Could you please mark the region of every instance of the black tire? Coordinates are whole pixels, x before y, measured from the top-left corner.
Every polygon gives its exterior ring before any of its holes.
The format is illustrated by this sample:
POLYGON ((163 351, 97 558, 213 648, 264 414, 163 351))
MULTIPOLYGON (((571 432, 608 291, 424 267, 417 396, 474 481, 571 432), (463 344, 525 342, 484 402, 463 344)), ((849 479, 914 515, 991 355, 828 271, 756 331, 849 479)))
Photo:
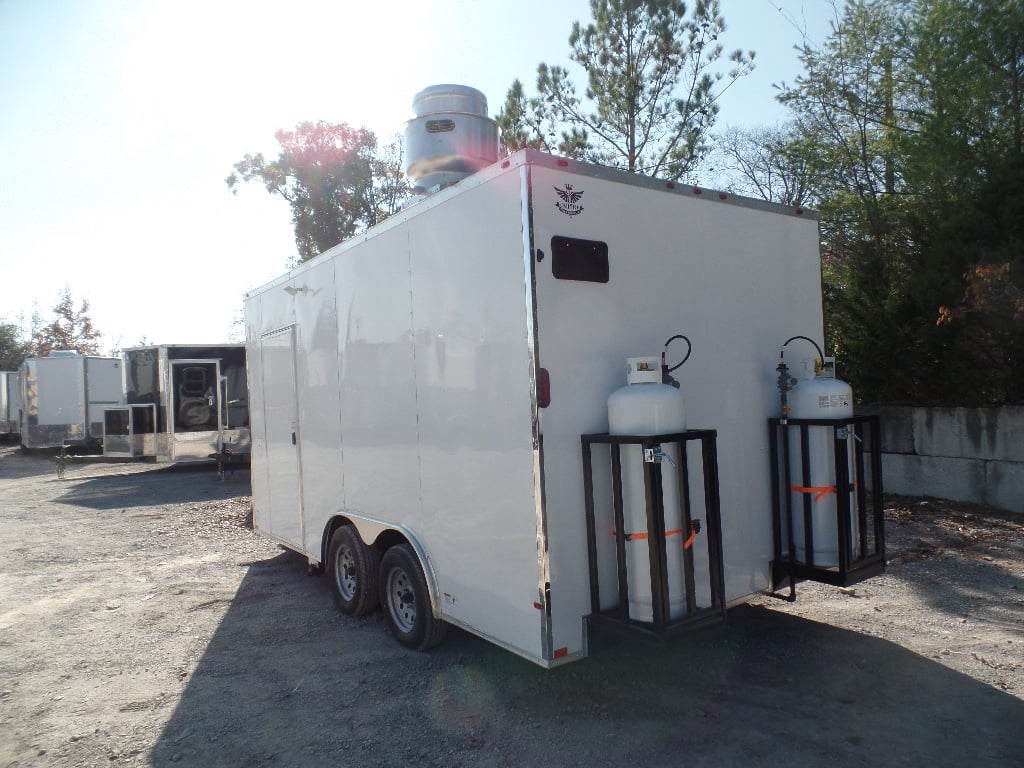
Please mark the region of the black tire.
POLYGON ((446 636, 447 624, 433 614, 425 577, 412 548, 407 543, 390 547, 382 558, 380 570, 380 601, 390 629, 399 643, 414 650, 425 651, 439 644, 446 636))
POLYGON ((362 616, 373 612, 379 605, 378 577, 380 566, 380 557, 377 550, 364 544, 352 525, 343 525, 334 532, 330 540, 327 572, 330 578, 331 591, 340 610, 347 615, 362 616))

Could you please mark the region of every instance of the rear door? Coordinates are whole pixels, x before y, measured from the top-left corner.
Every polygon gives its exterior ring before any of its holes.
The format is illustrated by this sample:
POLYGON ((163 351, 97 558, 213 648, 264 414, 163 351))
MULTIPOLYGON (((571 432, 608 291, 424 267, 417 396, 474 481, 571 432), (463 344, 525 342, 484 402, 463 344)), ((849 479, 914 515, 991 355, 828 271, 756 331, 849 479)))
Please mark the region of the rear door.
POLYGON ((170 362, 169 424, 172 432, 173 456, 174 460, 207 458, 219 451, 218 440, 221 427, 220 416, 221 412, 220 401, 221 395, 219 362, 213 360, 197 359, 193 360, 174 360, 170 362))

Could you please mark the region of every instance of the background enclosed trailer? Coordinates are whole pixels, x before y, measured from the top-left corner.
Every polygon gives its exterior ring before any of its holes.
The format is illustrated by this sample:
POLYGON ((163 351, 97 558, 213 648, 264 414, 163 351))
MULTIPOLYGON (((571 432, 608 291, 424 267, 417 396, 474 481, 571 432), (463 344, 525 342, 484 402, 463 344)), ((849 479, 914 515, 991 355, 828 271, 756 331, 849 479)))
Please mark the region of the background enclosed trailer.
POLYGON ((15 371, 0 371, 0 437, 6 437, 17 435, 20 429, 21 389, 19 373, 15 371))
POLYGON ((116 358, 79 355, 75 353, 56 353, 44 358, 30 358, 24 361, 19 371, 22 393, 21 443, 28 449, 60 447, 64 445, 99 445, 103 435, 103 412, 106 407, 122 403, 121 376, 121 361, 116 358))
POLYGON ((245 346, 241 344, 221 345, 153 345, 124 350, 124 407, 106 409, 104 455, 119 457, 153 457, 162 461, 183 461, 228 455, 243 460, 249 453, 249 415, 245 346))
MULTIPOLYGON (((764 423, 779 410, 774 371, 780 342, 797 333, 822 333, 818 221, 801 211, 613 171, 526 150, 414 204, 362 236, 351 239, 247 296, 246 316, 252 402, 254 519, 257 528, 318 563, 325 560, 328 534, 340 518, 353 523, 367 544, 407 538, 421 560, 436 614, 545 666, 586 654, 585 617, 590 611, 580 435, 608 431, 607 397, 623 384, 626 357, 659 354, 666 339, 682 332, 694 342, 691 360, 676 373, 686 398, 689 427, 717 430, 727 600, 738 600, 767 588, 772 551, 771 476, 764 423), (550 405, 543 404, 538 381, 550 384, 550 405)), ((610 546, 602 548, 602 574, 615 580, 610 546)), ((607 508, 609 488, 598 487, 598 507, 607 508)))

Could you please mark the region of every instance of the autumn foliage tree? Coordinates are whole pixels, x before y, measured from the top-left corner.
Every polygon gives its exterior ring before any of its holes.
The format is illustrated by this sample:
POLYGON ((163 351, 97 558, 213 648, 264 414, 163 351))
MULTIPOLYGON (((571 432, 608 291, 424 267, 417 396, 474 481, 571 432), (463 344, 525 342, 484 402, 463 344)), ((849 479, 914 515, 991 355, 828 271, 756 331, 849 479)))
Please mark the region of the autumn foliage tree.
POLYGON ((30 356, 45 357, 55 350, 72 350, 84 355, 99 355, 99 341, 103 335, 95 328, 90 312, 90 303, 86 298, 76 304, 69 287, 65 286, 52 309, 52 318, 47 322, 37 315, 33 319, 33 326, 29 346, 30 356))

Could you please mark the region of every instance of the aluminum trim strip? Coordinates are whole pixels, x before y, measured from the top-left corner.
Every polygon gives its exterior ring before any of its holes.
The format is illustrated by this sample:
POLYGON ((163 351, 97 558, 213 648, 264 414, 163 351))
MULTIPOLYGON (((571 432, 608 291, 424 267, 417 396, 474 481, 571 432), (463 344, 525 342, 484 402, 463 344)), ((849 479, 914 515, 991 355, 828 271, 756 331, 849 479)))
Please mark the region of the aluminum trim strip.
POLYGON ((542 652, 545 659, 552 660, 553 642, 549 600, 550 569, 543 471, 543 439, 537 389, 538 371, 540 367, 537 328, 536 284, 532 189, 530 167, 525 164, 519 167, 522 222, 525 290, 527 347, 530 369, 533 452, 534 496, 536 503, 535 513, 536 517, 538 564, 538 602, 545 607, 541 612, 542 652))

